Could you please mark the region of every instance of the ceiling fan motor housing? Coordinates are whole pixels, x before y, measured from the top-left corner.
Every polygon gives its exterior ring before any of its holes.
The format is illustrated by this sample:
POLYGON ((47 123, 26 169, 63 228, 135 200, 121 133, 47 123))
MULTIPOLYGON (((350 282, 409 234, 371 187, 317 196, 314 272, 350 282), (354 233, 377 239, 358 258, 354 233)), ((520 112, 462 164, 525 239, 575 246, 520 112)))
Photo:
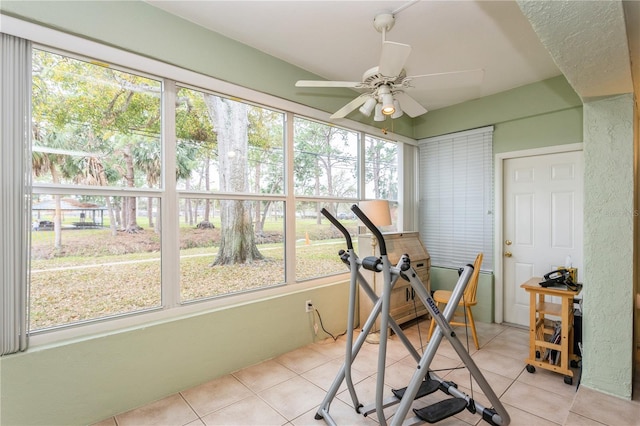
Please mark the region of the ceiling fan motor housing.
POLYGON ((393 14, 389 12, 383 12, 375 16, 373 24, 374 28, 379 32, 385 32, 390 31, 393 27, 395 23, 395 18, 393 14))
POLYGON ((406 78, 406 71, 403 69, 399 75, 392 77, 385 76, 379 72, 379 67, 377 66, 369 69, 363 74, 362 83, 362 88, 377 88, 383 85, 388 85, 393 88, 398 87, 402 87, 403 80, 406 78))

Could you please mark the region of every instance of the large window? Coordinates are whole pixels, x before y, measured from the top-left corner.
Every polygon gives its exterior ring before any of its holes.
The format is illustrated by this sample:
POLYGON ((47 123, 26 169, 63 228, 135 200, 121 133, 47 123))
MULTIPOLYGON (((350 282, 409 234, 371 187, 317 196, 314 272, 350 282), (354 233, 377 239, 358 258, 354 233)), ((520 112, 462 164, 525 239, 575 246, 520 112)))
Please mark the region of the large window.
POLYGON ((33 49, 32 142, 33 201, 32 206, 30 329, 34 330, 160 307, 161 299, 159 198, 156 191, 160 186, 161 164, 160 112, 162 83, 158 80, 59 54, 33 49))
POLYGON ((177 91, 176 125, 177 147, 176 153, 178 192, 185 195, 200 194, 199 198, 180 198, 180 286, 181 300, 186 301, 219 296, 285 283, 284 264, 284 114, 198 90, 182 88, 177 91))
MULTIPOLYGON (((177 82, 64 53, 34 48, 32 58, 32 169, 30 327, 31 332, 140 312, 170 308, 193 302, 300 282, 349 272, 337 255, 344 246, 344 238, 320 212, 324 208, 338 218, 356 237, 359 223, 349 208, 363 198, 390 199, 395 217, 398 207, 398 144, 357 131, 336 126, 193 86, 191 81, 177 82)), ((201 86, 208 80, 197 79, 201 86)))
POLYGON ((350 210, 350 206, 358 199, 358 154, 360 133, 302 118, 296 117, 294 121, 294 175, 296 196, 306 199, 296 203, 296 256, 299 260, 296 264, 296 278, 300 280, 338 273, 346 271, 337 254, 344 246, 344 238, 320 212, 324 208, 350 228, 355 231, 356 221, 350 210))
POLYGON ((398 144, 396 143, 366 135, 365 138, 365 199, 383 199, 394 201, 398 200, 398 144))
POLYGON ((364 155, 365 159, 364 166, 365 199, 383 199, 389 201, 392 224, 381 228, 382 232, 393 232, 398 231, 398 218, 399 208, 398 201, 399 189, 398 166, 398 144, 393 142, 374 137, 370 135, 365 135, 365 140, 364 155))
POLYGON ((296 117, 294 121, 294 128, 295 136, 294 143, 295 157, 294 162, 295 192, 296 196, 344 198, 356 199, 358 195, 358 159, 359 133, 345 129, 306 119, 296 117))

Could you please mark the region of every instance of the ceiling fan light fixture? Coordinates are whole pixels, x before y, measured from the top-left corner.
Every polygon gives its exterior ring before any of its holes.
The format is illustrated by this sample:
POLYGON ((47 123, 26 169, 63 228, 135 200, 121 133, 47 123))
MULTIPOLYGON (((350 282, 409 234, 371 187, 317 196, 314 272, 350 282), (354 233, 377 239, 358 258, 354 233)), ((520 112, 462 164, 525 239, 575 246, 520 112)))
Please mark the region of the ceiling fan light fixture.
POLYGON ((382 105, 381 103, 377 103, 375 107, 375 110, 374 121, 379 122, 383 121, 387 118, 386 117, 382 112, 382 105))
POLYGON ((370 116, 374 109, 377 103, 376 99, 372 97, 367 99, 363 105, 359 108, 359 110, 362 114, 366 116, 370 116))
POLYGON ((394 100, 393 96, 391 93, 390 87, 387 85, 381 85, 378 89, 378 96, 382 105, 382 114, 386 115, 390 115, 395 112, 395 108, 393 104, 394 100))
POLYGON ((395 113, 394 99, 392 95, 390 94, 384 94, 381 96, 382 102, 382 113, 385 115, 391 115, 395 113))
POLYGON ((395 98, 393 103, 394 105, 395 111, 391 116, 392 119, 395 119, 401 117, 403 114, 403 112, 400 106, 400 104, 398 100, 396 99, 395 98))

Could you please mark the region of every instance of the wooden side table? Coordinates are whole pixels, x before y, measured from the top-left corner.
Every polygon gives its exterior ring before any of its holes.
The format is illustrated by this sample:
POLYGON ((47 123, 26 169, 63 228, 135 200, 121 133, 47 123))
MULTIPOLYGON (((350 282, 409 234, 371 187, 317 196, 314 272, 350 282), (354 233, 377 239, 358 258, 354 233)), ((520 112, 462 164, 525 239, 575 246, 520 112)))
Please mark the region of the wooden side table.
POLYGON ((538 284, 544 279, 538 277, 533 277, 520 286, 530 294, 530 307, 529 358, 525 360, 527 364, 526 368, 529 373, 534 373, 536 367, 552 371, 564 375, 564 382, 571 385, 573 381, 573 371, 569 368, 570 362, 579 359, 573 353, 573 299, 579 294, 581 287, 574 291, 562 288, 543 287, 538 284), (555 329, 545 324, 545 315, 552 315, 560 318, 560 343, 551 343, 544 336, 553 336, 555 329), (546 359, 545 354, 549 350, 559 352, 557 364, 552 358, 546 359), (561 298, 561 303, 554 303, 546 300, 547 296, 556 296, 561 298))

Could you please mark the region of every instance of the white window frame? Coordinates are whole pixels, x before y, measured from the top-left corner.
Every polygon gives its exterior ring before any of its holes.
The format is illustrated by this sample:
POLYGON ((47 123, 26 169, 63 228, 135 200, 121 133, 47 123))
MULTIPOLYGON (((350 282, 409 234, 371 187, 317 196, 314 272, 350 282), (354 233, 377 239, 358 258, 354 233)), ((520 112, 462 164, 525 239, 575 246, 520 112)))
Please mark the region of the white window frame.
MULTIPOLYGON (((294 114, 331 124, 330 113, 322 111, 274 96, 226 82, 172 65, 56 30, 0 14, 0 25, 2 32, 29 40, 33 43, 35 48, 52 49, 96 59, 128 69, 158 77, 164 82, 163 111, 163 144, 171 143, 175 136, 174 110, 169 108, 171 97, 175 97, 176 81, 215 92, 229 95, 270 108, 286 111, 287 118, 286 129, 288 141, 293 136, 292 119, 294 114)), ((304 290, 336 282, 341 277, 333 275, 296 284, 294 288, 287 286, 263 289, 259 292, 244 293, 225 298, 212 299, 200 303, 180 304, 177 272, 166 259, 177 258, 178 229, 172 230, 170 226, 164 228, 162 240, 163 307, 150 312, 134 313, 89 323, 72 324, 59 329, 32 335, 29 344, 37 346, 74 338, 102 333, 155 321, 159 321, 191 315, 200 312, 304 290)), ((165 178, 163 189, 158 191, 161 198, 163 220, 172 223, 178 220, 176 208, 178 195, 174 179, 165 178)), ((340 123, 349 129, 377 136, 381 129, 344 118, 340 123)), ((290 219, 296 217, 293 203, 297 200, 289 189, 284 198, 287 203, 287 214, 286 233, 294 229, 295 223, 290 219)), ((293 167, 293 144, 287 142, 285 166, 287 179, 292 179, 290 171, 293 167)), ((416 146, 416 140, 397 134, 389 133, 383 138, 402 144, 416 146)), ((291 259, 295 259, 295 247, 289 244, 285 254, 287 258, 287 277, 293 276, 291 259)), ((404 175, 402 155, 405 151, 400 144, 398 172, 401 189, 404 175)), ((175 155, 169 155, 163 150, 165 169, 172 169, 175 164, 175 155)), ((42 188, 43 194, 50 191, 42 188)), ((401 192, 398 197, 400 201, 403 197, 401 192)), ((82 189, 75 187, 74 192, 82 189)))

